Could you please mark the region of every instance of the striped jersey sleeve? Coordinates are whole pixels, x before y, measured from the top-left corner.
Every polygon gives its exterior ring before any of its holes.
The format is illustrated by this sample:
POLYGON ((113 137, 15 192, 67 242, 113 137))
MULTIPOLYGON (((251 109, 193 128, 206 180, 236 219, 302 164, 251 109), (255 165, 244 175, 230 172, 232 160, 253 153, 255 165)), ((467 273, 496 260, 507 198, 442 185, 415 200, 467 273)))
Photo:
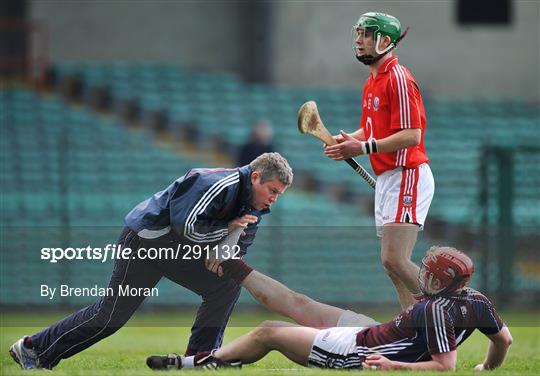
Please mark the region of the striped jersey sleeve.
POLYGON ((391 129, 402 129, 421 128, 421 122, 420 91, 414 79, 407 70, 403 66, 396 64, 390 71, 391 76, 390 83, 392 92, 390 96, 391 100, 391 129))
POLYGON ((189 241, 197 243, 209 243, 218 241, 228 234, 227 222, 216 218, 216 214, 225 206, 230 199, 230 196, 238 186, 239 180, 239 173, 236 171, 216 181, 210 186, 195 184, 184 194, 172 200, 170 204, 170 212, 173 217, 171 221, 175 230, 179 235, 183 235, 189 241))
POLYGON ((453 323, 448 311, 449 307, 452 303, 449 299, 439 298, 426 304, 424 307, 424 323, 425 327, 424 333, 428 349, 430 354, 436 354, 449 352, 456 349, 456 341, 454 327, 453 323))
POLYGON ((476 325, 479 331, 486 335, 490 335, 498 333, 502 329, 504 325, 503 321, 495 309, 492 303, 484 295, 479 296, 475 296, 474 303, 476 306, 477 316, 478 314, 476 325))

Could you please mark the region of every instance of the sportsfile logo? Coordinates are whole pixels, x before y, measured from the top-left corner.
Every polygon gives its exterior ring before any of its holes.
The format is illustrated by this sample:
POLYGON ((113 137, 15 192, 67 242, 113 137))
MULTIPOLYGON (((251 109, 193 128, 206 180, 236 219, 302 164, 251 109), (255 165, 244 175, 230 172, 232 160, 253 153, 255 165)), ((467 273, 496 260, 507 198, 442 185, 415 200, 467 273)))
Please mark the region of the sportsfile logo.
POLYGON ((41 248, 40 255, 41 260, 46 260, 52 263, 58 263, 58 261, 66 260, 70 261, 77 260, 99 260, 103 263, 109 260, 127 260, 133 257, 143 260, 174 260, 178 259, 187 260, 214 259, 224 260, 241 258, 241 251, 240 246, 236 245, 231 247, 227 245, 215 246, 186 245, 178 244, 176 248, 168 247, 153 247, 147 248, 141 247, 134 251, 130 248, 114 244, 109 244, 103 248, 87 246, 86 247, 50 248, 41 248))
POLYGON ((127 260, 131 257, 132 249, 128 247, 124 248, 120 245, 113 244, 109 244, 103 248, 94 248, 89 245, 85 247, 75 247, 61 248, 57 247, 53 248, 41 248, 41 260, 47 260, 51 263, 56 263, 62 260, 101 260, 101 262, 106 262, 110 255, 110 260, 120 260, 122 259, 127 260))

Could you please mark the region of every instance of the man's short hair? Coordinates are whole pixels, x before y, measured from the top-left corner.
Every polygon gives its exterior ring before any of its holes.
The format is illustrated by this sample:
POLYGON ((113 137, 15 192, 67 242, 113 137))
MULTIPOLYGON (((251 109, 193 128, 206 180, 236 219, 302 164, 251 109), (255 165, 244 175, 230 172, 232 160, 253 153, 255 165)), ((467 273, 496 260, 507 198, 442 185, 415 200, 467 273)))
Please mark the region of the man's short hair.
POLYGON ((293 179, 293 172, 287 160, 277 152, 271 152, 262 154, 251 162, 250 165, 252 171, 259 171, 261 178, 261 183, 277 178, 281 183, 287 186, 291 186, 293 179))

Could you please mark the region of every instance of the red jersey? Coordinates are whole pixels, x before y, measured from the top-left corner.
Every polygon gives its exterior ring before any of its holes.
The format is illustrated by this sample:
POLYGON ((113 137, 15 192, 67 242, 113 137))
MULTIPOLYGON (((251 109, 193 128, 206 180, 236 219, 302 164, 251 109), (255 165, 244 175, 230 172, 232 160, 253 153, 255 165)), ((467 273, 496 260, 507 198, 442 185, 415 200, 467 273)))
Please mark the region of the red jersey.
POLYGON ((367 139, 380 139, 385 138, 404 129, 415 128, 421 129, 421 141, 419 145, 400 150, 396 152, 371 154, 370 159, 372 167, 376 175, 399 167, 408 168, 414 168, 429 161, 424 146, 424 136, 426 124, 425 112, 419 88, 412 74, 404 67, 398 63, 398 58, 394 56, 384 62, 375 78, 370 75, 364 87, 362 99, 362 115, 360 125, 367 139))

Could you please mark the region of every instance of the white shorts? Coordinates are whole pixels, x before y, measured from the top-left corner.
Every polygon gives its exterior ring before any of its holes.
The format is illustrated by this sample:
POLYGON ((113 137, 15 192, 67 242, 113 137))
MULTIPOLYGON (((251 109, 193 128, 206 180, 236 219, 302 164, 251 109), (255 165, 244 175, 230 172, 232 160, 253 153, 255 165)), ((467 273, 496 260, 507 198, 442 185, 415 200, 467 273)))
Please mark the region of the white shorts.
POLYGON ((316 336, 308 359, 308 364, 315 367, 324 368, 349 369, 358 369, 362 367, 361 364, 362 360, 358 353, 356 342, 356 334, 365 328, 362 327, 336 327, 320 330, 316 336))
POLYGON ((417 224, 420 230, 422 230, 434 193, 435 184, 429 164, 425 163, 415 168, 409 169, 399 168, 391 171, 387 171, 383 173, 378 177, 375 191, 375 217, 377 234, 380 238, 382 234, 382 225, 389 223, 408 223, 417 224))

